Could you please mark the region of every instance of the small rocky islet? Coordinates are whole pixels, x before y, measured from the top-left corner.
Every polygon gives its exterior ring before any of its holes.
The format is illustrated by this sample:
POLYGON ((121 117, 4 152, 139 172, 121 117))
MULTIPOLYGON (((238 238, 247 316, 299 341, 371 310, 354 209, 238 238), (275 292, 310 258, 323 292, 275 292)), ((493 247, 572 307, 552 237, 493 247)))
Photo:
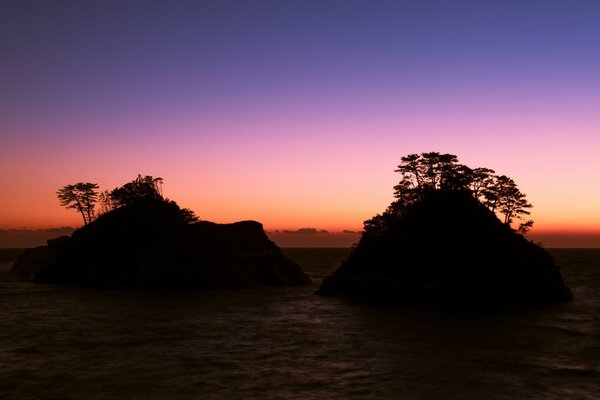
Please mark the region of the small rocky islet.
POLYGON ((362 237, 347 260, 331 275, 324 280, 317 291, 320 295, 374 299, 397 303, 423 303, 507 304, 514 305, 551 303, 572 300, 572 292, 566 285, 552 256, 540 246, 528 240, 523 234, 534 222, 528 220, 520 226, 521 233, 510 226, 515 216, 530 214, 527 210, 531 206, 510 178, 493 175, 494 171, 485 168, 471 169, 458 163, 455 155, 433 153, 407 155, 397 170, 404 177, 395 188, 395 200, 384 213, 366 221, 362 237), (498 211, 505 218, 502 222, 497 215, 498 211))
POLYGON ((549 253, 500 222, 494 214, 479 203, 468 193, 432 193, 409 210, 380 236, 374 237, 364 236, 346 261, 330 276, 325 279, 316 293, 326 296, 340 296, 383 300, 393 302, 496 304, 524 304, 547 303, 570 300, 572 296, 570 289, 565 285, 558 267, 549 253))
POLYGON ((76 231, 69 237, 65 236, 48 241, 48 245, 27 250, 16 262, 12 268, 24 278, 43 283, 70 284, 93 288, 143 288, 196 289, 200 290, 244 288, 268 285, 306 285, 311 281, 298 265, 283 255, 281 251, 266 235, 261 224, 254 221, 245 221, 228 224, 218 224, 206 221, 189 223, 176 203, 157 199, 142 199, 106 213, 76 231))

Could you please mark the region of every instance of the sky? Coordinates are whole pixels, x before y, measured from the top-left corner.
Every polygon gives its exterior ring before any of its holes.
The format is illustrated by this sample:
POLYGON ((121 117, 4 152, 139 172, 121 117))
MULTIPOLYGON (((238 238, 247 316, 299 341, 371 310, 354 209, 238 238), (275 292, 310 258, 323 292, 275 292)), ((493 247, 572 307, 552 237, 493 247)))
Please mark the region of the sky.
POLYGON ((0 7, 0 229, 43 229, 82 225, 78 213, 59 207, 55 192, 64 185, 81 181, 97 182, 102 189, 112 189, 142 174, 163 177, 165 195, 210 221, 223 222, 251 219, 260 221, 270 232, 314 229, 318 232, 360 231, 364 220, 385 209, 392 199, 393 187, 399 178, 394 170, 403 155, 431 151, 456 154, 461 162, 472 167, 485 166, 514 179, 533 205, 534 236, 553 238, 552 245, 600 245, 600 2, 595 0, 491 1, 341 1, 37 1, 1 1, 0 7))

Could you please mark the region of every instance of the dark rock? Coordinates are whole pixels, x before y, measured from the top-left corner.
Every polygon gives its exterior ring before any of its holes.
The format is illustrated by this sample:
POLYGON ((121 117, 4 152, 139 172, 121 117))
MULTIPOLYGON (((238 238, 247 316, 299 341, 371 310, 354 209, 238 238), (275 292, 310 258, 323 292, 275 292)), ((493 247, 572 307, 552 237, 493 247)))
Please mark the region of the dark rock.
POLYGON ((260 223, 253 221, 246 221, 229 224, 217 224, 204 221, 191 224, 186 224, 177 205, 163 201, 145 201, 119 208, 100 217, 90 224, 74 232, 71 237, 63 237, 48 241, 48 246, 27 250, 12 267, 25 278, 40 282, 74 284, 90 287, 109 288, 137 287, 207 289, 238 288, 266 285, 297 285, 309 283, 309 279, 297 264, 285 257, 277 246, 268 239, 260 223))
POLYGON ((317 293, 323 295, 361 297, 403 302, 445 302, 510 304, 543 303, 571 300, 572 296, 550 254, 501 222, 495 215, 468 193, 458 192, 434 192, 408 210, 382 234, 376 237, 364 235, 348 259, 330 276, 324 280, 317 293))

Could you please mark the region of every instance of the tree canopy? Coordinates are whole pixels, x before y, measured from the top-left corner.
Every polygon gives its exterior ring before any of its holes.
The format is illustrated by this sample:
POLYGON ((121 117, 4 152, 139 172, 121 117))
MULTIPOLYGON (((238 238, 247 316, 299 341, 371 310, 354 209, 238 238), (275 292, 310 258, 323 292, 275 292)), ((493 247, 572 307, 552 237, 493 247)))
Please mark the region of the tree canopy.
POLYGON ((94 219, 95 215, 94 210, 96 202, 98 198, 98 190, 99 186, 97 184, 88 182, 80 182, 75 184, 65 186, 56 192, 59 201, 61 205, 69 209, 74 209, 81 213, 83 220, 86 225, 94 219))
MULTIPOLYGON (((427 152, 418 154, 410 154, 401 158, 401 161, 396 170, 401 176, 399 183, 394 186, 394 200, 385 212, 365 221, 364 228, 365 233, 376 235, 402 215, 404 211, 434 191, 468 191, 482 204, 501 216, 504 223, 510 226, 515 220, 531 213, 527 210, 533 206, 527 200, 525 194, 520 191, 514 180, 504 175, 495 175, 495 171, 488 168, 479 167, 474 169, 460 163, 456 155, 433 152, 427 152)), ((518 231, 524 235, 533 224, 533 220, 529 220, 520 224, 518 231)))
POLYGON ((143 176, 139 175, 134 180, 112 190, 109 195, 114 207, 120 207, 142 200, 163 200, 161 190, 163 179, 159 177, 155 178, 151 176, 143 176))
MULTIPOLYGON (((58 190, 57 193, 60 204, 66 207, 75 209, 81 213, 86 225, 96 217, 95 208, 98 203, 100 214, 105 214, 115 209, 133 204, 142 201, 161 201, 178 205, 174 201, 164 198, 162 194, 162 187, 163 179, 159 177, 156 178, 148 175, 144 176, 139 174, 135 179, 125 184, 110 191, 106 190, 98 192, 99 187, 96 183, 82 182, 72 185, 68 185, 58 190)), ((199 220, 192 210, 185 208, 180 209, 182 220, 186 223, 193 223, 199 220)))

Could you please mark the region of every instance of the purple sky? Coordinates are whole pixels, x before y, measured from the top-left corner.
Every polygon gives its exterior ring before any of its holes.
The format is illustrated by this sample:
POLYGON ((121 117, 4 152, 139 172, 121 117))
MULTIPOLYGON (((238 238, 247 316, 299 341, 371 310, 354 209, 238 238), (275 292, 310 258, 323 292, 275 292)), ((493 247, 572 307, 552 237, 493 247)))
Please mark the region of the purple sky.
POLYGON ((452 152, 469 166, 486 166, 513 177, 534 204, 533 215, 538 231, 600 232, 600 23, 600 1, 309 1, 4 1, 0 6, 0 181, 4 194, 0 199, 0 228, 39 228, 80 224, 77 214, 60 208, 53 191, 66 184, 89 179, 109 189, 134 178, 139 173, 164 177, 166 194, 206 219, 222 222, 257 218, 268 230, 313 227, 332 231, 359 230, 363 220, 387 207, 397 178, 392 171, 403 154, 426 151, 452 152))

